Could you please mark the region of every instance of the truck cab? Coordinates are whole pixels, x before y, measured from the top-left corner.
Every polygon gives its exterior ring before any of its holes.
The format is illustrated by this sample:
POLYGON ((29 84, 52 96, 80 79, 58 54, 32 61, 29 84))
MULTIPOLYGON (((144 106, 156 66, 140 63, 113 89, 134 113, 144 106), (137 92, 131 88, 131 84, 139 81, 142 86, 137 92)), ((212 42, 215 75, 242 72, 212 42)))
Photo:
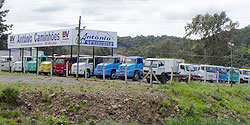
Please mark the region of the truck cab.
POLYGON ((240 83, 248 83, 249 76, 250 70, 248 69, 241 69, 239 70, 240 72, 240 83))
POLYGON ((208 81, 212 82, 217 80, 216 77, 217 77, 216 66, 210 65, 200 65, 199 70, 199 75, 201 78, 201 80, 205 80, 205 78, 207 82, 208 81))
MULTIPOLYGON (((39 67, 39 72, 43 74, 49 74, 51 72, 51 68, 52 62, 54 62, 56 61, 56 56, 54 56, 54 61, 53 60, 52 58, 53 58, 52 56, 48 56, 48 60, 41 63, 41 65, 39 67)), ((54 65, 53 66, 54 68, 54 65)))
POLYGON ((9 59, 9 56, 1 56, 1 70, 4 71, 9 71, 10 69, 10 65, 12 67, 13 60, 13 56, 12 55, 9 59))
POLYGON ((189 72, 191 76, 191 80, 200 80, 200 76, 198 75, 199 65, 184 63, 183 63, 179 64, 178 74, 179 73, 180 75, 184 75, 189 76, 189 72))
POLYGON ((104 64, 105 72, 105 76, 110 77, 110 79, 115 79, 116 77, 116 72, 118 68, 121 63, 120 57, 107 57, 103 58, 103 63, 98 64, 95 69, 94 71, 94 75, 96 75, 96 77, 101 78, 102 78, 103 74, 103 66, 104 64))
POLYGON ((125 67, 127 64, 127 76, 128 78, 132 78, 134 81, 138 81, 138 79, 142 77, 143 73, 143 65, 144 65, 143 61, 143 57, 126 57, 125 60, 125 62, 119 66, 118 71, 117 69, 116 76, 117 76, 121 79, 125 79, 125 67))
POLYGON ((226 67, 221 66, 217 66, 216 68, 217 74, 216 73, 216 78, 219 76, 219 77, 218 81, 221 82, 226 82, 228 78, 227 71, 226 67), (218 74, 219 72, 219 75, 218 74))
MULTIPOLYGON (((85 65, 86 63, 87 71, 87 75, 88 79, 91 75, 93 75, 94 70, 93 69, 93 63, 95 63, 94 67, 95 65, 95 68, 97 64, 102 63, 103 63, 103 57, 98 57, 100 56, 95 57, 95 61, 94 62, 93 57, 89 57, 91 56, 87 57, 80 57, 79 60, 79 69, 78 74, 81 76, 85 77, 85 65)), ((74 63, 71 68, 71 71, 74 76, 77 74, 77 63, 74 63)))
MULTIPOLYGON (((158 58, 147 58, 145 61, 145 66, 144 64, 143 70, 144 74, 147 74, 149 72, 150 68, 151 67, 156 76, 163 84, 170 80, 171 74, 172 71, 173 73, 175 78, 180 80, 182 79, 186 79, 187 76, 185 75, 181 75, 178 73, 179 65, 179 64, 184 63, 184 60, 182 59, 178 59, 158 58)), ((148 75, 147 80, 149 82, 150 77, 148 75)), ((154 78, 153 80, 155 80, 154 78)))
MULTIPOLYGON (((33 61, 29 61, 27 62, 25 67, 25 71, 30 72, 35 72, 36 71, 37 63, 36 65, 37 58, 35 55, 33 58, 33 61)), ((42 62, 47 61, 48 57, 42 54, 43 55, 38 55, 38 66, 40 66, 42 62)))
MULTIPOLYGON (((229 76, 230 73, 230 80, 229 81, 231 81, 231 78, 234 83, 239 82, 239 69, 237 68, 232 68, 233 70, 232 69, 233 74, 231 74, 231 67, 226 67, 227 71, 227 76, 229 76)), ((228 82, 228 78, 227 79, 228 82)))
MULTIPOLYGON (((22 72, 22 61, 18 61, 14 62, 14 71, 17 72, 22 72)), ((24 70, 27 63, 28 62, 33 60, 33 57, 31 56, 24 56, 23 64, 24 70)))
POLYGON ((74 58, 73 56, 71 61, 71 56, 59 56, 61 57, 57 57, 55 62, 54 71, 53 71, 55 75, 66 75, 66 63, 69 62, 68 65, 68 71, 70 71, 72 64, 76 62, 77 61, 77 57, 74 56, 74 58))

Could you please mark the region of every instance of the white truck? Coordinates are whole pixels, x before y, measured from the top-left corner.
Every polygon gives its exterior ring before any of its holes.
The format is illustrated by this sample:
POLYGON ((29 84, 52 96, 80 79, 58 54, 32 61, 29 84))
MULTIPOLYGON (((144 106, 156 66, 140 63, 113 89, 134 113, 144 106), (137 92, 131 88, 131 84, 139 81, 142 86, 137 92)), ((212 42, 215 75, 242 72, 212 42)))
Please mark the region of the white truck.
POLYGON ((219 66, 207 65, 200 65, 199 70, 199 75, 201 78, 201 80, 205 80, 205 78, 207 82, 208 81, 212 82, 217 80, 217 71, 216 67, 217 67, 219 66))
POLYGON ((240 79, 240 83, 248 83, 249 77, 250 69, 241 69, 239 70, 240 72, 240 77, 239 75, 240 79))
POLYGON ((191 80, 200 80, 200 76, 198 71, 199 69, 199 65, 184 63, 183 63, 179 64, 178 74, 179 73, 181 75, 189 75, 190 73, 191 77, 191 80))
MULTIPOLYGON (((1 71, 9 71, 10 69, 10 65, 12 68, 13 62, 13 57, 12 55, 9 59, 9 56, 1 56, 1 61, 0 59, 1 67, 1 71)), ((11 70, 13 71, 13 67, 11 70)))
MULTIPOLYGON (((22 70, 22 61, 18 61, 14 62, 14 72, 21 72, 22 70)), ((24 70, 25 68, 25 66, 28 61, 32 61, 33 59, 33 57, 31 56, 24 56, 23 65, 24 70)))
MULTIPOLYGON (((159 81, 164 84, 165 83, 169 80, 170 80, 171 76, 171 72, 173 72, 173 79, 183 80, 187 80, 188 79, 188 75, 182 75, 180 72, 179 67, 180 69, 180 64, 183 64, 184 62, 184 60, 182 59, 177 59, 159 58, 147 58, 145 61, 145 66, 144 64, 143 70, 144 74, 147 74, 149 72, 150 68, 151 67, 152 67, 152 71, 154 72, 156 76, 159 81)), ((150 82, 150 78, 148 74, 147 79, 147 81, 150 82)), ((154 77, 153 80, 155 80, 154 77)))
MULTIPOLYGON (((79 69, 78 73, 80 77, 81 76, 85 77, 85 65, 86 63, 87 71, 87 75, 88 79, 92 74, 93 76, 93 70, 94 72, 93 65, 93 57, 80 57, 79 60, 79 69)), ((76 76, 77 72, 77 63, 74 63, 71 68, 72 75, 76 76)), ((99 56, 97 57, 95 57, 95 62, 94 60, 95 65, 94 65, 96 68, 96 65, 103 62, 103 57, 99 56)))

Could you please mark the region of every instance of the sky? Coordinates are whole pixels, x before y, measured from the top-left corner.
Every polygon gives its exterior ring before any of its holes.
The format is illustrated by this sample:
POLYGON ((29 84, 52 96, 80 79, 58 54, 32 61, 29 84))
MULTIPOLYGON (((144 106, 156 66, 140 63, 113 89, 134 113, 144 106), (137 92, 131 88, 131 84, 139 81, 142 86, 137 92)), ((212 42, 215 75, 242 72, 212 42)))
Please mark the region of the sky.
POLYGON ((225 11, 228 17, 232 19, 234 22, 238 21, 240 25, 239 28, 245 27, 249 25, 250 17, 249 13, 250 11, 250 0, 173 0, 5 0, 2 10, 8 9, 10 11, 5 19, 7 24, 13 24, 12 33, 15 34, 64 29, 73 28, 78 26, 79 16, 83 19, 81 20, 82 26, 86 26, 86 29, 113 31, 117 32, 118 36, 130 36, 134 37, 138 35, 145 35, 143 36, 152 35, 159 36, 164 35, 182 37, 186 34, 184 28, 187 23, 191 23, 193 18, 198 14, 203 14, 207 13, 211 14, 218 13, 225 11))

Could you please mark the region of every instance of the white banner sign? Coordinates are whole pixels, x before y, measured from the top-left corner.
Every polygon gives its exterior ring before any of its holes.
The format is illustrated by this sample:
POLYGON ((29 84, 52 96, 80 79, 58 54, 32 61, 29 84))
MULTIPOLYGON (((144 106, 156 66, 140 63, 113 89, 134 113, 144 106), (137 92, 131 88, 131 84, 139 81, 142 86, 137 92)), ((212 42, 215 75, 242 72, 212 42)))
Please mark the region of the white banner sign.
POLYGON ((36 47, 40 47, 55 46, 72 45, 73 43, 73 35, 76 35, 72 32, 74 32, 74 29, 67 29, 63 30, 56 30, 52 31, 38 32, 23 34, 17 34, 9 35, 8 38, 8 47, 9 49, 13 48, 17 48, 36 47))
MULTIPOLYGON (((80 45, 83 46, 89 46, 106 47, 117 48, 117 32, 103 31, 94 30, 84 29, 86 30, 82 30, 80 34, 80 45)), ((74 45, 77 45, 78 41, 76 40, 78 40, 77 35, 78 33, 76 29, 76 35, 73 36, 75 36, 74 41, 74 45)))

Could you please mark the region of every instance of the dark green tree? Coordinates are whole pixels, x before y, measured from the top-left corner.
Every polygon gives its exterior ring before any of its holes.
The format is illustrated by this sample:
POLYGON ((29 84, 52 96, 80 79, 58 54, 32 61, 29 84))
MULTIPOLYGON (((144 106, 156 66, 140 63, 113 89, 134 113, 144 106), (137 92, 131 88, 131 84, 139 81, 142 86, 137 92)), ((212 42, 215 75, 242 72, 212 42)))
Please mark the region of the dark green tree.
POLYGON ((3 5, 5 1, 6 0, 0 0, 0 50, 5 49, 7 49, 7 43, 8 33, 5 33, 9 30, 11 30, 12 25, 9 25, 5 24, 6 19, 5 21, 4 19, 7 15, 9 11, 10 10, 2 10, 3 5))
POLYGON ((227 53, 228 49, 227 44, 233 38, 235 29, 239 26, 238 22, 234 22, 228 17, 227 16, 225 12, 221 12, 220 14, 215 13, 214 15, 207 14, 203 15, 199 14, 196 17, 192 19, 192 23, 188 23, 185 27, 185 31, 186 33, 185 37, 190 37, 195 36, 200 38, 200 39, 196 41, 200 42, 196 45, 196 54, 203 55, 204 55, 202 64, 203 63, 216 64, 220 64, 224 63, 219 57, 224 57, 227 53))

